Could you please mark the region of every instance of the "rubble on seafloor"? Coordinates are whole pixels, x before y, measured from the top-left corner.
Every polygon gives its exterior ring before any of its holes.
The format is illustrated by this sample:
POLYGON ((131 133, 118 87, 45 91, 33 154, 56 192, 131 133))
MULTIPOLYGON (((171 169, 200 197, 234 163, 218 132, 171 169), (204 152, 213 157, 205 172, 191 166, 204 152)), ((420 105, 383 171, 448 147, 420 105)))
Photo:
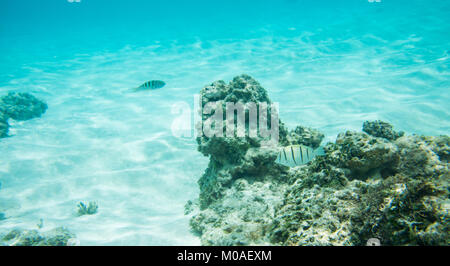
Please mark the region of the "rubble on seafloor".
MULTIPOLYGON (((407 136, 402 132, 396 132, 389 123, 378 120, 364 122, 363 132, 349 131, 339 134, 335 142, 324 144, 325 156, 318 156, 308 164, 291 168, 276 164, 277 147, 261 147, 261 138, 213 137, 200 136, 197 140, 199 152, 210 158, 209 165, 199 180, 200 198, 187 202, 185 214, 191 215, 190 224, 192 231, 200 237, 202 245, 365 245, 369 239, 379 239, 382 245, 449 245, 449 179, 450 138, 446 136, 407 136)), ((222 81, 215 82, 201 90, 202 106, 210 101, 255 102, 271 102, 266 91, 257 81, 247 75, 236 76, 228 85, 222 81)), ((317 148, 325 136, 317 130, 300 126, 290 132, 280 120, 279 146, 302 144, 317 148)))

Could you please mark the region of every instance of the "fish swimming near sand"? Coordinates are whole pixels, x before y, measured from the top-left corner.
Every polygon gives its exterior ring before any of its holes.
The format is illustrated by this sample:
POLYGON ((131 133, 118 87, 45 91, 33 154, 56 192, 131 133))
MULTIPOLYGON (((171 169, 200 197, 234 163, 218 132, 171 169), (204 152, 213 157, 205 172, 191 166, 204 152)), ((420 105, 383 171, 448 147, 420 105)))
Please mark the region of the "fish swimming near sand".
POLYGON ((301 165, 306 164, 310 161, 317 156, 323 155, 325 154, 323 148, 321 147, 314 149, 311 147, 303 145, 289 145, 291 146, 282 147, 279 152, 277 158, 275 162, 285 166, 292 167, 301 165))
POLYGON ((152 80, 148 81, 136 88, 133 88, 132 91, 135 92, 147 90, 153 90, 161 88, 165 86, 165 82, 160 80, 152 80))

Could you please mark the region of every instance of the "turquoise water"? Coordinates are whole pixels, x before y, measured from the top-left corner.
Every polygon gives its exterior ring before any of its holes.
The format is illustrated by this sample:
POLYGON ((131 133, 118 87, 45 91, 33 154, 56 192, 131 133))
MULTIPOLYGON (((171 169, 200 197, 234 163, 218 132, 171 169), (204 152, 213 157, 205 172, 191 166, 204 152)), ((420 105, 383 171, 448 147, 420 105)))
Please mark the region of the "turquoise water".
POLYGON ((184 102, 193 105, 193 96, 205 85, 219 79, 227 81, 243 72, 251 75, 267 89, 271 99, 279 103, 281 119, 291 128, 299 124, 319 129, 326 134, 326 140, 333 141, 338 133, 347 130, 360 130, 363 121, 377 119, 388 121, 408 134, 448 135, 450 131, 449 93, 450 85, 450 2, 433 0, 382 0, 379 4, 364 0, 330 1, 321 0, 229 1, 133 0, 128 1, 84 0, 76 4, 63 0, 32 1, 20 0, 0 0, 0 96, 10 91, 28 92, 47 102, 49 109, 41 118, 23 122, 11 121, 10 138, 0 139, 0 212, 4 212, 9 219, 0 221, 0 233, 17 227, 35 229, 41 217, 44 221, 44 229, 64 225, 76 234, 81 245, 197 245, 200 241, 189 232, 188 217, 183 215, 185 202, 198 196, 197 181, 209 161, 197 151, 194 139, 173 137, 171 130, 172 122, 176 117, 171 111, 173 103, 184 102), (124 91, 151 79, 160 79, 168 83, 164 88, 146 93, 132 94, 124 91), (90 200, 98 201, 99 211, 96 215, 74 217, 77 202, 90 200))

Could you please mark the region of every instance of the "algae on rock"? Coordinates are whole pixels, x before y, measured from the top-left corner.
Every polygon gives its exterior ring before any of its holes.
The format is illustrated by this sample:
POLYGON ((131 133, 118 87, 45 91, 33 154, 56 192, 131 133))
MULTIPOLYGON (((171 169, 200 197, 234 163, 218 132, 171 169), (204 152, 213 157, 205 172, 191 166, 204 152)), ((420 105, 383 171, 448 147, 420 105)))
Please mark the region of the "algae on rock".
POLYGON ((98 210, 98 206, 97 202, 93 201, 91 201, 86 204, 82 202, 79 202, 77 205, 77 216, 90 215, 96 214, 98 210))
POLYGON ((47 109, 47 104, 32 95, 27 93, 23 93, 9 92, 6 96, 0 97, 0 138, 7 137, 9 128, 8 120, 9 118, 20 121, 32 119, 41 116, 47 109))
MULTIPOLYGON (((197 138, 199 152, 211 158, 207 169, 198 182, 200 187, 199 208, 191 219, 190 224, 193 231, 201 236, 202 245, 270 245, 270 240, 267 236, 267 232, 275 214, 275 210, 283 203, 283 194, 287 187, 288 175, 289 168, 275 163, 278 150, 276 146, 260 146, 264 138, 259 136, 255 137, 207 137, 203 135, 197 138)), ((256 81, 248 75, 236 76, 228 85, 222 81, 217 81, 201 90, 202 106, 212 101, 251 103, 271 103, 266 90, 256 81)), ((279 120, 279 141, 282 145, 297 144, 313 145, 318 146, 324 136, 319 132, 313 129, 299 127, 289 133, 283 123, 279 120)), ((192 204, 186 204, 186 213, 191 213, 192 204)), ((202 120, 206 120, 210 115, 202 114, 202 120)), ((268 116, 272 115, 274 110, 268 108, 268 116)), ((248 120, 245 127, 248 128, 248 120)))
POLYGON ((383 245, 449 245, 449 176, 448 162, 443 159, 448 149, 448 137, 403 136, 389 142, 386 138, 369 136, 364 133, 348 132, 339 135, 335 143, 329 143, 325 148, 327 154, 302 169, 297 169, 292 182, 285 196, 285 202, 275 217, 271 237, 274 244, 287 245, 363 245, 371 238, 378 238, 383 245), (437 151, 443 155, 438 156, 437 151))
POLYGON ((9 92, 7 95, 0 98, 0 105, 3 105, 5 109, 5 113, 8 117, 19 121, 28 120, 34 118, 39 117, 45 112, 47 108, 47 104, 46 104, 30 94, 26 93, 9 92))
POLYGON ((7 137, 9 129, 9 125, 7 121, 8 118, 5 113, 5 109, 1 106, 0 107, 0 138, 2 138, 7 137))
MULTIPOLYGON (((382 245, 449 245, 449 175, 450 138, 446 136, 433 137, 419 136, 405 136, 403 132, 395 132, 389 123, 379 120, 365 122, 362 129, 367 133, 349 131, 339 134, 335 142, 324 145, 325 155, 317 157, 308 164, 292 168, 281 166, 275 163, 277 147, 260 147, 261 138, 198 137, 199 151, 211 158, 208 167, 199 180, 200 194, 197 204, 186 204, 186 214, 193 213, 190 223, 192 230, 200 236, 202 245, 365 245, 369 239, 378 238, 382 245)), ((263 101, 271 102, 266 92, 253 78, 242 74, 228 84, 220 80, 202 89, 202 106, 211 101, 225 100, 234 102, 263 101)), ((302 144, 318 148, 324 136, 319 131, 301 126, 289 132, 280 120, 280 145, 302 144)))
POLYGON ((385 138, 392 141, 395 140, 404 135, 404 132, 397 132, 393 130, 393 126, 386 122, 379 120, 375 120, 377 121, 364 121, 362 130, 368 134, 377 137, 385 138))
MULTIPOLYGON (((244 137, 208 137, 203 134, 197 138, 198 150, 205 156, 210 156, 210 161, 205 173, 199 180, 200 190, 200 208, 204 209, 223 196, 223 191, 231 186, 232 182, 243 175, 249 175, 260 180, 277 177, 281 173, 283 168, 273 163, 272 157, 275 158, 276 154, 273 152, 269 158, 262 158, 260 153, 253 152, 252 148, 259 148, 263 139, 260 137, 252 138, 247 135, 244 137), (265 169, 270 172, 265 175, 259 175, 260 171, 265 171, 265 169), (260 166, 266 166, 262 169, 260 166)), ((209 102, 214 102, 223 101, 223 109, 226 102, 254 103, 258 104, 262 102, 271 103, 268 97, 265 89, 261 87, 257 81, 247 75, 241 75, 233 79, 228 85, 221 81, 217 81, 208 86, 204 87, 201 91, 202 107, 209 102)), ((280 141, 286 141, 287 131, 282 123, 280 126, 280 141)), ((207 119, 213 114, 202 114, 202 122, 207 119)), ((272 110, 268 109, 268 115, 270 117, 272 110)), ((246 127, 248 127, 248 121, 246 121, 246 127)))

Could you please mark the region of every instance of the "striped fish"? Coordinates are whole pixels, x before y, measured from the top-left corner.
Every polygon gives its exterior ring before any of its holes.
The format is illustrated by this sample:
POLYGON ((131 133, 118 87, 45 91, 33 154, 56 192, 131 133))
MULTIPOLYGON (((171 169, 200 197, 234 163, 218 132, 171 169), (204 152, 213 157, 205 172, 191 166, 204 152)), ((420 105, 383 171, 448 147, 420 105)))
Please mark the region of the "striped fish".
POLYGON ((140 86, 136 88, 133 89, 134 92, 146 90, 152 90, 161 88, 165 86, 165 82, 160 80, 153 80, 146 82, 140 86))
POLYGON ((286 166, 291 167, 302 165, 307 163, 311 161, 315 156, 320 155, 324 155, 324 151, 322 147, 317 148, 319 149, 314 149, 308 146, 302 145, 292 145, 290 146, 282 147, 279 152, 277 158, 275 162, 286 166))

